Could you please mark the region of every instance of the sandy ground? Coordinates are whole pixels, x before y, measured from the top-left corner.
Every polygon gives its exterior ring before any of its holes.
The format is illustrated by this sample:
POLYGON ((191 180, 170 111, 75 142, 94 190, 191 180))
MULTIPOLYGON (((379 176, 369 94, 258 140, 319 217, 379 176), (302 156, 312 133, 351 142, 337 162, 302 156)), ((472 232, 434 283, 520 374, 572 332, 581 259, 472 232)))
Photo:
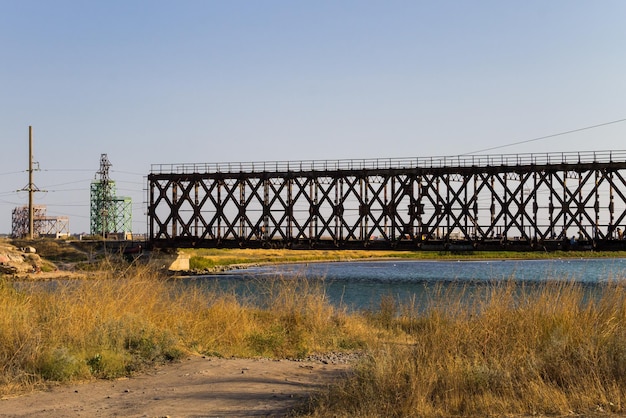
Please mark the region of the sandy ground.
POLYGON ((190 357, 178 363, 162 366, 132 378, 108 381, 98 381, 82 384, 56 387, 46 391, 0 400, 0 416, 5 417, 258 417, 281 417, 287 415, 291 409, 306 400, 307 396, 344 376, 349 371, 349 365, 299 361, 286 361, 190 357))

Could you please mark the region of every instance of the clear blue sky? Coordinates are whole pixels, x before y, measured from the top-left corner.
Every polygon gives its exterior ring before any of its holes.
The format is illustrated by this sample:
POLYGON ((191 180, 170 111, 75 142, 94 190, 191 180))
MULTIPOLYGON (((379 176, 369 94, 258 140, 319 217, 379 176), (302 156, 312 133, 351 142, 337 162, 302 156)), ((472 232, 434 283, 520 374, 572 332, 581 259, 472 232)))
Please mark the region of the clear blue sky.
POLYGON ((35 184, 47 193, 37 193, 35 203, 47 205, 49 215, 69 216, 72 233, 89 232, 89 185, 98 170, 100 153, 108 153, 119 194, 134 198, 134 232, 145 232, 145 179, 151 164, 162 163, 406 157, 453 155, 497 147, 489 153, 504 153, 625 149, 626 122, 519 145, 513 143, 626 118, 626 0, 424 1, 324 1, 240 0, 208 1, 144 1, 0 0, 0 233, 10 233, 12 208, 28 203, 27 193, 15 191, 27 185, 28 125, 33 125, 35 157, 41 170, 35 173, 35 184))

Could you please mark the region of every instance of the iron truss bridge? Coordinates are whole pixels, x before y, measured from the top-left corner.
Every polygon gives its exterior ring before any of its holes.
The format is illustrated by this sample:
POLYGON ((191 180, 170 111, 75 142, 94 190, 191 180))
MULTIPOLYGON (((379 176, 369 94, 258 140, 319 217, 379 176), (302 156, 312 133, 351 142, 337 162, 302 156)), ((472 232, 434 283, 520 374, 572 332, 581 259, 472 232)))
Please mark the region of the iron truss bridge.
POLYGON ((626 151, 598 151, 538 154, 522 154, 440 157, 407 159, 385 159, 152 165, 148 180, 148 239, 154 247, 381 249, 415 250, 524 249, 550 250, 559 248, 622 249, 622 230, 626 229, 626 151))

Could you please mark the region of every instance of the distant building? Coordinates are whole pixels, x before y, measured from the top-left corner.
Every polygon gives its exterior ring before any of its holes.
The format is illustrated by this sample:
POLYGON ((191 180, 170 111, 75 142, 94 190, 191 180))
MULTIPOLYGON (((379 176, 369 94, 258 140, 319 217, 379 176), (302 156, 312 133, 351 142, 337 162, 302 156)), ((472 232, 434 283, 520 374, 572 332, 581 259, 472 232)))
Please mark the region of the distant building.
MULTIPOLYGON (((49 237, 56 238, 65 237, 70 235, 69 224, 69 219, 66 217, 56 217, 46 216, 47 206, 35 206, 33 209, 33 237, 49 237)), ((21 206, 13 209, 12 216, 12 232, 11 236, 15 238, 22 238, 29 235, 29 206, 21 206)))

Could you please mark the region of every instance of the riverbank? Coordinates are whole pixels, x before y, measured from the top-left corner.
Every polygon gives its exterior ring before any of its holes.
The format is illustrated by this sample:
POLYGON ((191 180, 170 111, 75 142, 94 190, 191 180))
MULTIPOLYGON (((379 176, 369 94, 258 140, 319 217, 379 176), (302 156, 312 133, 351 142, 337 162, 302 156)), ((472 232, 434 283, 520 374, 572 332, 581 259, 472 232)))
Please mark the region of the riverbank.
MULTIPOLYGON (((347 250, 300 250, 278 249, 180 249, 176 251, 142 251, 125 256, 123 250, 107 251, 97 242, 68 241, 47 239, 27 240, 14 240, 2 239, 0 243, 0 274, 22 280, 41 280, 61 278, 79 278, 92 277, 99 270, 106 270, 110 268, 110 262, 137 260, 158 270, 169 270, 181 275, 214 273, 236 269, 273 264, 328 262, 399 260, 488 260, 584 258, 626 258, 626 251, 557 251, 553 252, 535 251, 524 252, 512 251, 413 251, 347 250)), ((129 244, 133 249, 140 248, 139 244, 129 244)))
POLYGON ((189 259, 189 271, 177 273, 193 275, 215 273, 236 269, 275 264, 326 262, 372 261, 395 260, 425 260, 429 261, 440 260, 530 260, 577 258, 626 258, 626 251, 608 252, 587 251, 525 252, 500 251, 496 252, 461 252, 443 251, 439 252, 419 251, 381 251, 359 250, 326 250, 248 249, 180 249, 189 259))

